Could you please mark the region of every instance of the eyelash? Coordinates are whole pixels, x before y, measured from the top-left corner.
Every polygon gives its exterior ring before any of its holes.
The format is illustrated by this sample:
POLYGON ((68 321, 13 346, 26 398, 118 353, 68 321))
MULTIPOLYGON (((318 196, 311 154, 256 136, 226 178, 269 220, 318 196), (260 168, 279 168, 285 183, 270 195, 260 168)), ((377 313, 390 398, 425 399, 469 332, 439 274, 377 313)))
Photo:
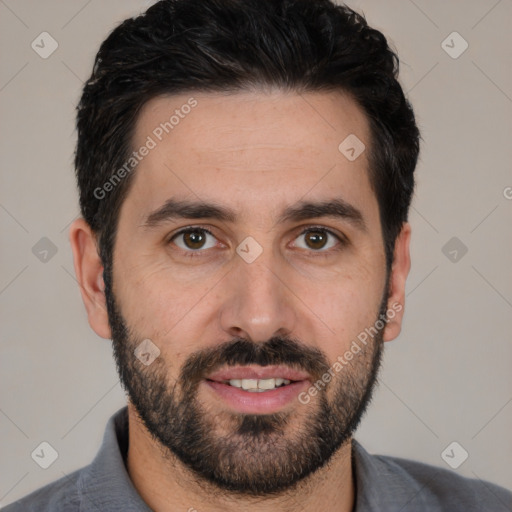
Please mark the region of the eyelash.
MULTIPOLYGON (((310 252, 314 253, 316 257, 321 256, 328 256, 333 252, 340 249, 348 243, 345 238, 322 226, 309 226, 299 233, 296 238, 310 232, 315 232, 326 233, 337 239, 339 243, 336 247, 325 251, 321 250, 316 251, 312 250, 310 252)), ((201 226, 193 226, 182 229, 174 234, 172 236, 168 241, 169 244, 176 238, 181 235, 193 232, 203 232, 208 234, 215 238, 215 236, 208 228, 201 226)), ((194 258, 195 257, 202 257, 201 253, 205 253, 208 249, 186 250, 186 251, 178 247, 178 249, 184 253, 186 257, 194 258)))

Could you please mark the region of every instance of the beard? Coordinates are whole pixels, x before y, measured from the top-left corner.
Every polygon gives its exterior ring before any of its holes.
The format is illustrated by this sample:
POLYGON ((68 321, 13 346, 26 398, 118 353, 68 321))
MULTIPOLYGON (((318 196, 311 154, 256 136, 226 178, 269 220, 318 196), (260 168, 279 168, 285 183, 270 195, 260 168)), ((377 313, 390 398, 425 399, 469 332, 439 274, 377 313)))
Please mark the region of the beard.
MULTIPOLYGON (((285 365, 310 373, 313 384, 320 381, 331 367, 323 352, 291 338, 274 337, 262 344, 239 338, 191 354, 184 363, 176 380, 170 380, 168 370, 171 363, 158 358, 149 366, 144 366, 133 353, 143 339, 130 330, 118 307, 110 285, 110 279, 105 279, 105 291, 115 360, 121 383, 144 426, 161 447, 164 457, 170 460, 178 459, 193 475, 198 482, 209 482, 218 490, 246 496, 261 497, 280 494, 287 491, 326 464, 343 444, 349 441, 370 402, 380 366, 383 343, 383 329, 379 329, 372 340, 326 384, 322 382, 315 397, 306 405, 298 403, 292 411, 267 414, 250 414, 220 411, 201 403, 198 397, 199 384, 214 370, 235 365, 285 365)), ((385 324, 388 294, 386 289, 376 321, 385 324)))

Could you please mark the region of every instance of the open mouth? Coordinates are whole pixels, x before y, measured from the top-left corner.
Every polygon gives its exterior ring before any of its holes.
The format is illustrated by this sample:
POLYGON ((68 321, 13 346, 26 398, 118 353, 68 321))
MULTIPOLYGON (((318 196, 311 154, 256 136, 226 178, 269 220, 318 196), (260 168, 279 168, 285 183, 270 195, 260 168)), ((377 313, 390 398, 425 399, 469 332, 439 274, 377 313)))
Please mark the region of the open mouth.
POLYGON ((277 412, 295 402, 299 393, 310 385, 311 378, 309 374, 300 370, 285 366, 278 365, 262 367, 264 366, 249 365, 245 366, 227 367, 208 375, 203 382, 210 393, 229 407, 239 412, 266 414, 277 412))

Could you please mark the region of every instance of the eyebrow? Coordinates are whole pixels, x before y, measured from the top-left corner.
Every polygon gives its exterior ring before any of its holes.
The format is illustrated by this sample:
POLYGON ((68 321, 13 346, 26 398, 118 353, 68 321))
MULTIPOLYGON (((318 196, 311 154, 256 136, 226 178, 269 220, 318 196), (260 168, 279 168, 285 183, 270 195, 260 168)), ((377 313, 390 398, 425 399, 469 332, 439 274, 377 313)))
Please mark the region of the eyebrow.
MULTIPOLYGON (((166 201, 163 205, 149 214, 142 225, 146 228, 152 228, 169 221, 180 219, 213 219, 224 222, 235 223, 237 219, 237 215, 235 211, 227 207, 210 202, 179 200, 172 198, 166 201)), ((277 223, 290 222, 295 222, 322 217, 341 219, 348 222, 362 232, 367 232, 367 226, 361 211, 344 200, 339 198, 320 202, 301 201, 286 208, 277 219, 277 223)))

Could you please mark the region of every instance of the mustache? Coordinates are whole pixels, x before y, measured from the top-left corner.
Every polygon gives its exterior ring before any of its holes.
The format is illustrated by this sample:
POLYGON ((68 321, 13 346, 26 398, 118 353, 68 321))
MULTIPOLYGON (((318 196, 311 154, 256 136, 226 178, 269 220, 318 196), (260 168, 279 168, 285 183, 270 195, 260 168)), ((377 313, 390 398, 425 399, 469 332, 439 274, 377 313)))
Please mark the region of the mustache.
POLYGON ((249 365, 269 366, 274 365, 286 365, 290 367, 308 372, 315 381, 321 378, 323 374, 327 372, 330 366, 324 353, 316 348, 308 347, 296 340, 289 338, 274 337, 263 343, 256 343, 240 338, 194 353, 188 358, 181 371, 179 380, 190 388, 197 386, 206 375, 226 366, 249 365))

